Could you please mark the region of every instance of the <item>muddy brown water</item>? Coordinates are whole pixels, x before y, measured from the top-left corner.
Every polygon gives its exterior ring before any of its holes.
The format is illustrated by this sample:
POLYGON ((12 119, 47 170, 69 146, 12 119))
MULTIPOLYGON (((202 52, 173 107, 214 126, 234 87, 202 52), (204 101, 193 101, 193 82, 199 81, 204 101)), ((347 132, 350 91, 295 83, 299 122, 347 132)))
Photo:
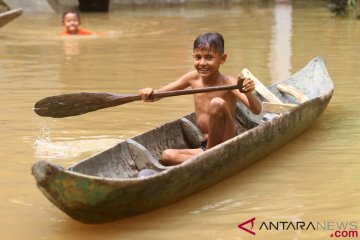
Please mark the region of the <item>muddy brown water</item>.
POLYGON ((59 14, 44 14, 26 13, 15 21, 0 29, 0 92, 1 124, 0 199, 0 235, 3 239, 173 239, 179 236, 189 239, 304 239, 327 239, 340 228, 339 223, 348 224, 343 234, 352 234, 360 226, 360 162, 360 111, 358 106, 360 87, 360 20, 334 18, 321 2, 314 5, 302 2, 291 5, 245 5, 210 8, 176 8, 116 10, 106 14, 82 14, 83 26, 97 32, 107 32, 98 37, 61 39, 58 33, 62 31, 59 14), (32 109, 34 103, 45 96, 82 91, 99 91, 119 93, 136 93, 138 89, 148 86, 156 88, 176 79, 184 73, 192 69, 191 49, 194 38, 204 31, 220 31, 224 36, 228 59, 220 71, 236 76, 245 66, 267 85, 287 77, 298 70, 314 57, 320 55, 325 58, 329 72, 335 84, 334 96, 324 114, 304 133, 273 154, 234 176, 206 190, 184 200, 149 213, 101 225, 86 225, 76 222, 52 205, 36 187, 30 172, 31 164, 40 159, 45 159, 67 166, 112 146, 120 141, 180 117, 193 109, 192 96, 173 97, 151 104, 136 102, 75 117, 56 119, 38 117, 32 109), (291 222, 320 223, 326 227, 314 229, 267 230, 261 223, 291 222), (250 235, 236 226, 254 217, 256 218, 253 230, 257 236, 250 235))

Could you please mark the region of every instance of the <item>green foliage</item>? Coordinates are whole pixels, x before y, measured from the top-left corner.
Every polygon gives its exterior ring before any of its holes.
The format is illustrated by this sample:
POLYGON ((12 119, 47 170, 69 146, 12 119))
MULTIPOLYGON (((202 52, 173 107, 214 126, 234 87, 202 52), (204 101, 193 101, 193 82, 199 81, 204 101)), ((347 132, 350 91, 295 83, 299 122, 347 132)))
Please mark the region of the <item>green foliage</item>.
POLYGON ((355 9, 357 4, 357 0, 348 0, 348 6, 355 9))
POLYGON ((328 8, 338 16, 347 16, 349 12, 349 10, 353 10, 356 9, 358 0, 330 0, 328 6, 328 8))

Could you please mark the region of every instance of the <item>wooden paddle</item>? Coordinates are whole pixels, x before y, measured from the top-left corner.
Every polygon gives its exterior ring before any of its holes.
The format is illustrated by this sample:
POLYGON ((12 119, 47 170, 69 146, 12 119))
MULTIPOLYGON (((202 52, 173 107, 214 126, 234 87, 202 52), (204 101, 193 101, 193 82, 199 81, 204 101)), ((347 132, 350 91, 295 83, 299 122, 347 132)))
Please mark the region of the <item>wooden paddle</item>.
POLYGON ((0 14, 0 27, 4 26, 5 25, 13 20, 19 16, 23 13, 23 10, 20 8, 12 10, 11 10, 1 13, 0 14))
MULTIPOLYGON (((117 94, 107 93, 85 92, 66 94, 48 97, 38 101, 34 106, 34 110, 38 115, 46 117, 60 118, 79 115, 105 108, 112 107, 135 101, 141 100, 141 96, 138 94, 117 94)), ((152 95, 153 99, 157 99, 174 96, 184 95, 208 92, 238 89, 242 89, 242 82, 239 78, 238 84, 234 85, 210 87, 204 88, 190 89, 171 91, 157 92, 152 95)))

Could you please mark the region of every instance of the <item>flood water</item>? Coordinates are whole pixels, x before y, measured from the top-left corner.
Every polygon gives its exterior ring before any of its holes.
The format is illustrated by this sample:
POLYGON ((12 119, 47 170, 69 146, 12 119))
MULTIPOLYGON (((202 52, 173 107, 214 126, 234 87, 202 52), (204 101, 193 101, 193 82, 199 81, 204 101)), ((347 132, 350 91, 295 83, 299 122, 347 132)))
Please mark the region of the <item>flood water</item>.
POLYGON ((82 14, 82 26, 96 32, 106 32, 97 37, 60 39, 59 34, 62 30, 59 14, 38 14, 26 13, 0 30, 0 127, 1 146, 0 157, 0 239, 173 239, 177 238, 226 240, 255 239, 327 239, 339 228, 336 224, 348 224, 345 234, 360 227, 360 107, 360 20, 335 18, 323 5, 323 1, 298 2, 291 5, 263 5, 257 4, 204 8, 116 9, 107 14, 82 14), (180 117, 193 110, 192 96, 173 97, 150 104, 137 102, 65 119, 41 118, 32 111, 34 103, 44 97, 81 91, 91 91, 121 93, 137 93, 138 89, 149 86, 156 88, 176 79, 184 73, 192 69, 192 42, 197 35, 207 31, 220 31, 224 36, 228 59, 221 69, 224 74, 237 75, 244 66, 267 85, 283 79, 296 72, 317 55, 323 56, 335 86, 334 96, 325 112, 308 130, 279 150, 256 164, 210 188, 181 201, 149 213, 101 225, 87 225, 74 221, 50 203, 37 188, 30 172, 32 164, 41 158, 67 166, 112 146, 120 141, 180 117), (326 224, 326 229, 273 230, 259 229, 261 222, 301 222, 326 224), (256 216, 255 227, 256 237, 242 230, 236 226, 256 216))

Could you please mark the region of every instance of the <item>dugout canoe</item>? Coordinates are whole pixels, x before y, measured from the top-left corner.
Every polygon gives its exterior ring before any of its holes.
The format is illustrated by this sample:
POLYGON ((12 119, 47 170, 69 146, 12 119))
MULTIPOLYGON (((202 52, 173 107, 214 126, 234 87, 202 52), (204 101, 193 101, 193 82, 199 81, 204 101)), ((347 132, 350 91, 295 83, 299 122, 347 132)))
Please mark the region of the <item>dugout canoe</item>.
POLYGON ((0 27, 4 26, 5 25, 13 20, 19 16, 23 13, 23 10, 19 8, 19 9, 10 10, 2 13, 0 13, 0 27))
MULTIPOLYGON (((38 187, 53 204, 74 219, 84 223, 102 223, 116 220, 125 217, 150 211, 177 201, 213 185, 227 177, 231 176, 273 152, 297 136, 311 125, 318 116, 325 110, 333 94, 334 86, 327 71, 324 61, 320 56, 311 61, 301 70, 284 81, 268 87, 266 91, 273 94, 275 100, 281 102, 274 105, 295 106, 289 109, 285 108, 283 112, 275 115, 264 112, 259 115, 252 115, 243 105, 238 104, 237 108, 236 119, 238 127, 238 135, 227 141, 194 157, 185 163, 170 167, 164 166, 159 162, 160 152, 168 148, 197 148, 201 139, 201 134, 196 125, 195 117, 193 113, 122 142, 117 145, 94 156, 84 160, 66 169, 56 164, 43 160, 39 161, 33 165, 32 171, 38 187), (295 94, 281 93, 279 84, 295 89, 295 94), (299 92, 302 97, 302 101, 299 97, 299 92)), ((265 94, 257 96, 266 103, 269 97, 265 94)))

